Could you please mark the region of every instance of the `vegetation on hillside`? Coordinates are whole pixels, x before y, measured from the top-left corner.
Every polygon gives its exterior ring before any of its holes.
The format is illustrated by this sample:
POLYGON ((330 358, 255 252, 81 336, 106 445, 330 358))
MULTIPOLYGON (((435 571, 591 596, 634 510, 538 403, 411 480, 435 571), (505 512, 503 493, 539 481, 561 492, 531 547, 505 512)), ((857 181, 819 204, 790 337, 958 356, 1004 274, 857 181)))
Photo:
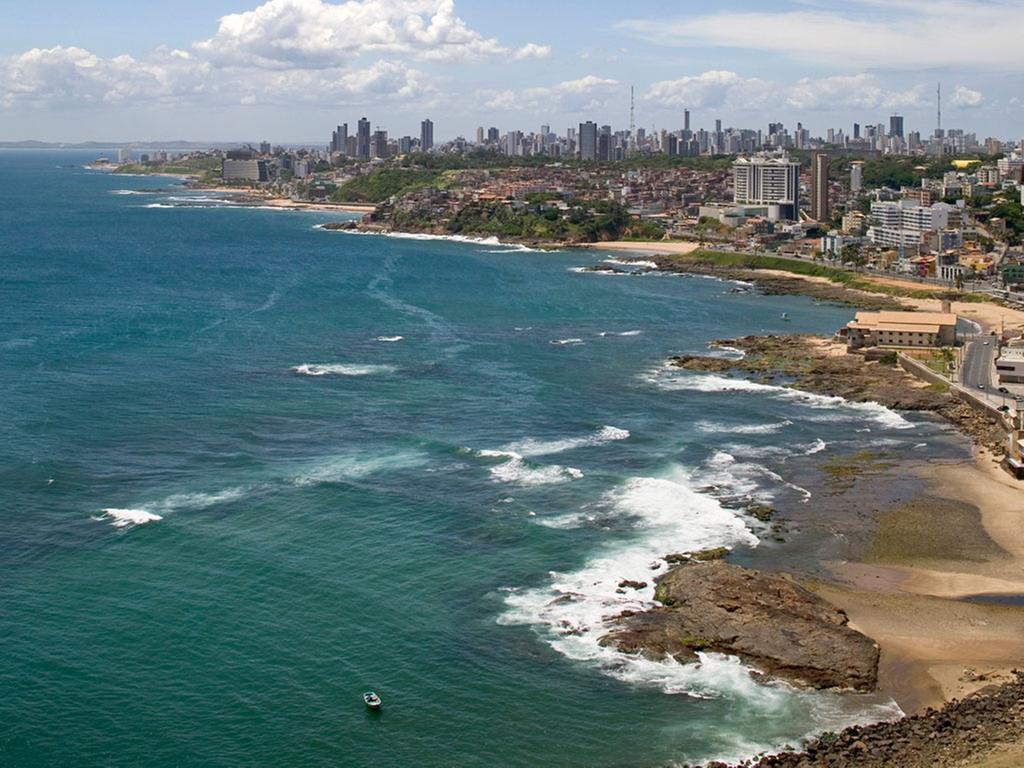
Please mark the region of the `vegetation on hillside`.
POLYGON ((422 230, 440 230, 446 233, 476 236, 496 236, 500 238, 548 241, 592 242, 627 238, 660 239, 665 233, 654 224, 634 220, 625 208, 611 201, 590 201, 574 200, 565 211, 538 203, 515 208, 504 203, 491 201, 473 203, 464 207, 450 219, 439 221, 434 218, 429 210, 400 208, 391 213, 390 224, 397 229, 422 230))
POLYGON ((391 168, 376 171, 353 179, 339 186, 331 195, 331 199, 336 202, 355 202, 380 203, 387 200, 393 196, 436 184, 442 176, 441 171, 435 170, 400 168, 391 168))

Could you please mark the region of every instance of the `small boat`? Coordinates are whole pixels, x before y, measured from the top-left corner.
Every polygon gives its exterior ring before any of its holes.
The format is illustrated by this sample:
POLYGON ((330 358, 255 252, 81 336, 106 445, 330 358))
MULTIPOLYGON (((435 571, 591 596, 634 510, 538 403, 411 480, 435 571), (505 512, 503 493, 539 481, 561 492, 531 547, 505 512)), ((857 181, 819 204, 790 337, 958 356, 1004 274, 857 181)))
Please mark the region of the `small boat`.
POLYGON ((367 707, 373 710, 379 710, 382 706, 382 700, 376 693, 371 691, 363 694, 363 700, 367 707))
POLYGON ((783 312, 780 318, 784 321, 789 321, 790 319, 787 312, 783 312))

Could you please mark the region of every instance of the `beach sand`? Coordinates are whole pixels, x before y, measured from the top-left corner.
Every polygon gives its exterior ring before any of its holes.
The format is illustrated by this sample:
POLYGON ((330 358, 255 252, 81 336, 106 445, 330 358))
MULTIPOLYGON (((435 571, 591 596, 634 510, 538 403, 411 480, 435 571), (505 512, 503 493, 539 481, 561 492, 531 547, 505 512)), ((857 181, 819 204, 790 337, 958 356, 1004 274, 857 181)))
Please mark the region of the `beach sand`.
POLYGON ((675 241, 608 241, 583 244, 574 247, 602 250, 632 252, 638 255, 663 254, 688 254, 701 248, 700 243, 675 241))
POLYGON ((980 452, 970 461, 929 463, 920 472, 927 484, 924 496, 881 514, 875 536, 859 561, 830 563, 839 584, 816 582, 811 587, 847 612, 852 625, 877 641, 882 649, 880 684, 908 713, 965 695, 984 686, 1010 679, 1010 670, 1024 666, 1024 607, 962 601, 965 597, 983 594, 1024 595, 1024 495, 1014 479, 1000 470, 991 456, 980 452))

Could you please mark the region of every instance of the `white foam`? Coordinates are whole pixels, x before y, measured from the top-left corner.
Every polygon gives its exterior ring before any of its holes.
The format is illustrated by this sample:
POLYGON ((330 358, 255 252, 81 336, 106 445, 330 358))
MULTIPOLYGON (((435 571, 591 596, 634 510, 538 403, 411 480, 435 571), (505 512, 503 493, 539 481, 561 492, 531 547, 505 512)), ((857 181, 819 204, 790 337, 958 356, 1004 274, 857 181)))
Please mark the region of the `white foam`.
POLYGON ((394 366, 388 365, 360 364, 347 364, 332 363, 328 364, 302 364, 291 369, 300 375, 313 376, 337 375, 348 376, 363 376, 367 375, 392 373, 396 370, 394 366))
POLYGON ((526 456, 540 456, 558 453, 582 447, 603 445, 610 442, 628 439, 631 435, 628 430, 606 425, 592 434, 580 437, 567 438, 556 440, 537 440, 530 438, 507 445, 500 453, 510 453, 526 456))
POLYGON ((144 206, 142 206, 148 209, 169 209, 181 207, 170 204, 162 203, 151 203, 144 206))
POLYGON ((697 422, 696 426, 700 431, 710 434, 773 434, 794 423, 788 419, 780 422, 764 424, 734 425, 704 421, 697 422))
POLYGON ((606 258, 602 262, 618 266, 632 266, 650 269, 657 269, 658 265, 655 262, 646 260, 626 260, 615 258, 606 258))
POLYGON ((640 335, 643 332, 640 330, 628 330, 630 331, 616 332, 605 331, 597 333, 599 336, 604 337, 612 336, 625 337, 631 337, 640 335))
POLYGON ((804 455, 812 455, 824 451, 829 443, 819 438, 813 443, 804 447, 803 451, 804 455))
POLYGON ((110 194, 121 196, 140 195, 144 195, 153 194, 152 192, 140 191, 141 190, 120 189, 115 190, 111 190, 110 194))
POLYGON ((104 508, 101 516, 109 518, 115 527, 122 528, 162 520, 164 515, 179 510, 200 510, 219 504, 237 500, 243 497, 248 490, 243 487, 235 487, 212 493, 197 492, 174 494, 158 501, 147 503, 135 508, 104 508))
POLYGON ((524 456, 514 451, 483 449, 475 452, 480 458, 501 458, 502 462, 491 467, 490 472, 492 479, 497 482, 514 483, 525 487, 561 483, 583 478, 583 472, 577 468, 558 465, 538 465, 528 461, 524 456))
POLYGON ((107 508, 102 510, 102 515, 110 519, 113 526, 119 528, 123 528, 161 520, 162 516, 143 509, 119 508, 107 508))
POLYGON ((563 339, 551 340, 550 342, 552 345, 565 346, 581 345, 585 343, 582 338, 567 338, 563 339))
POLYGON ((607 269, 594 269, 590 267, 582 266, 568 268, 568 271, 581 274, 588 274, 612 276, 622 276, 630 274, 619 270, 607 269))
MULTIPOLYGON (((899 414, 877 403, 871 402, 857 403, 848 401, 841 397, 816 394, 780 386, 760 383, 740 378, 735 378, 714 374, 696 374, 680 372, 676 369, 664 369, 646 378, 662 389, 673 391, 722 392, 753 392, 769 394, 782 399, 799 402, 810 408, 854 412, 862 417, 866 417, 890 429, 910 429, 915 426, 899 414)), ((836 418, 844 417, 841 412, 836 418)))
POLYGON ((713 677, 705 680, 700 667, 672 662, 655 662, 600 646, 599 639, 610 630, 612 619, 625 610, 643 610, 654 605, 653 578, 666 567, 661 559, 666 553, 694 551, 717 546, 755 545, 759 542, 739 517, 710 497, 693 491, 685 472, 677 468, 664 477, 635 477, 606 495, 593 512, 616 518, 633 527, 629 535, 606 543, 581 569, 565 573, 551 572, 547 584, 533 589, 511 590, 505 598, 506 610, 497 620, 502 624, 531 624, 556 651, 570 658, 591 664, 616 677, 634 683, 656 685, 669 692, 696 692, 715 683, 713 677), (617 591, 622 580, 644 581, 646 588, 617 591))
POLYGON ((376 337, 376 341, 386 343, 393 343, 401 341, 405 338, 399 334, 394 336, 380 336, 376 337))
POLYGON ((731 359, 741 359, 745 357, 745 352, 738 348, 727 345, 721 345, 710 343, 708 346, 712 356, 721 357, 725 357, 731 359))
POLYGON ((427 461, 427 457, 419 451, 400 451, 384 454, 374 454, 355 452, 338 455, 310 463, 291 478, 293 485, 306 486, 324 483, 339 483, 362 479, 371 475, 421 466, 427 461))
POLYGON ((539 250, 517 243, 503 243, 496 236, 478 237, 459 235, 441 235, 425 233, 417 233, 393 231, 381 232, 371 232, 353 229, 330 230, 347 234, 373 236, 420 241, 440 241, 481 246, 490 246, 500 249, 486 252, 502 253, 515 252, 535 252, 539 250))

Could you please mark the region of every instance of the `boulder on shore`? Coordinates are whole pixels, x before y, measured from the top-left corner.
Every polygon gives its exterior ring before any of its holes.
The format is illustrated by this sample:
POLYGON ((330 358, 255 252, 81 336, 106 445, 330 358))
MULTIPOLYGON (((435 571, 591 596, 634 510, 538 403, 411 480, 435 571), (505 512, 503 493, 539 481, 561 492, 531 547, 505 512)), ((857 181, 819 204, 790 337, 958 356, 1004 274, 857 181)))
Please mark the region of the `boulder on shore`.
POLYGON ((616 628, 601 639, 601 643, 658 660, 668 655, 682 662, 697 661, 697 651, 708 651, 734 655, 771 676, 818 688, 850 688, 867 692, 876 688, 879 650, 874 641, 849 627, 846 614, 820 597, 785 577, 747 569, 719 561, 685 563, 671 570, 657 580, 656 598, 663 604, 648 611, 619 617, 616 628))

